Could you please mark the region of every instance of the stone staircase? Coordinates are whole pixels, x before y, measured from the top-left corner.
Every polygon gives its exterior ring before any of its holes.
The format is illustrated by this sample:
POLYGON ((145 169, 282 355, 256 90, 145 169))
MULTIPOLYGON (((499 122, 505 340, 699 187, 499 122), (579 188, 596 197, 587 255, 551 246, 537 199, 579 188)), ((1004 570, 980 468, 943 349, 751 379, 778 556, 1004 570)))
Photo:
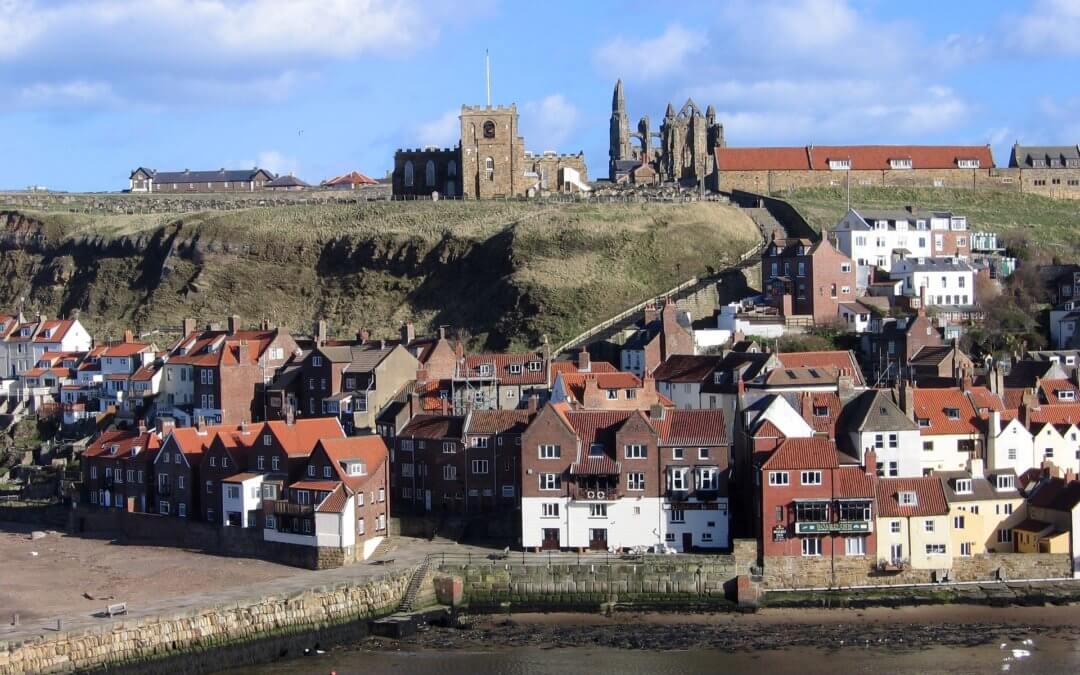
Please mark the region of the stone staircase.
POLYGON ((414 572, 407 587, 398 611, 407 613, 414 610, 416 601, 421 591, 425 580, 431 569, 433 558, 428 555, 414 572))
POLYGON ((775 231, 776 237, 781 239, 787 236, 786 230, 766 208, 762 207, 744 207, 743 210, 762 230, 766 240, 770 240, 775 231))

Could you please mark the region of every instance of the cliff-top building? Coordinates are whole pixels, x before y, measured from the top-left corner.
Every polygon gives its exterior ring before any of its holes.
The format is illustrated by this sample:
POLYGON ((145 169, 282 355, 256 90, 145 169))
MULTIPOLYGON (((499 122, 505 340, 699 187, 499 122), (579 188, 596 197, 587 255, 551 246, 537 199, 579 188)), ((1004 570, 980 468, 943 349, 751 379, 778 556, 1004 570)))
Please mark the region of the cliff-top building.
POLYGON ((636 131, 631 132, 621 79, 615 85, 610 122, 609 177, 614 183, 625 180, 640 182, 638 167, 649 166, 648 181, 673 182, 695 185, 710 178, 715 168, 714 150, 725 145, 723 126, 717 122, 715 108, 710 104, 704 114, 691 98, 677 112, 669 102, 658 132, 651 131, 649 116, 644 116, 639 120, 636 131))
POLYGON ((525 140, 519 133, 518 113, 516 105, 505 106, 462 106, 460 118, 460 142, 453 148, 399 149, 395 154, 392 182, 394 196, 400 197, 440 195, 449 198, 488 199, 507 197, 535 196, 548 192, 589 191, 584 154, 558 154, 553 151, 536 154, 525 149, 525 140))

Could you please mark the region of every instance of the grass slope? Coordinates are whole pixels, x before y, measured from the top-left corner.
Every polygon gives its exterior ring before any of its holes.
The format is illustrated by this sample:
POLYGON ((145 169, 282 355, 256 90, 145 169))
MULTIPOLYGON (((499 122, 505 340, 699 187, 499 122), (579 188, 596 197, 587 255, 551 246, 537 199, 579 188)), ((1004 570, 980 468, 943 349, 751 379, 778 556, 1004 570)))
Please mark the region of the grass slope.
MULTIPOLYGON (((1080 250, 1080 202, 1073 200, 1056 200, 1034 195, 987 191, 921 188, 851 188, 851 203, 854 208, 899 208, 912 204, 921 209, 949 210, 968 217, 969 225, 974 231, 988 231, 1002 235, 1009 241, 1025 238, 1052 255, 1073 259, 1080 250)), ((798 209, 816 230, 831 228, 846 212, 846 194, 843 188, 806 188, 787 193, 782 197, 798 209)))
POLYGON ((536 346, 545 334, 555 343, 694 274, 722 268, 753 245, 758 231, 739 209, 717 203, 544 206, 525 202, 417 202, 290 206, 174 215, 86 215, 52 212, 11 212, 3 222, 5 243, 0 250, 0 300, 9 306, 24 297, 29 307, 57 314, 81 308, 85 322, 107 336, 131 324, 144 331, 175 326, 184 315, 215 322, 234 312, 250 323, 264 317, 298 331, 307 331, 312 321, 325 316, 342 334, 363 326, 377 334, 392 335, 402 320, 413 319, 422 331, 449 324, 491 348, 536 346))

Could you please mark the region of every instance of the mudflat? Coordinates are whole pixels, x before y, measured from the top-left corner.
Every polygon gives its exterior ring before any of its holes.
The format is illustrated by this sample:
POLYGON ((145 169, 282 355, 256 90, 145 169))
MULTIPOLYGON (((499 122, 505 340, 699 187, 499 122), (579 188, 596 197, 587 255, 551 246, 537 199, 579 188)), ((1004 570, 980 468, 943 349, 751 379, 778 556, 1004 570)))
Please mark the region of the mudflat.
POLYGON ((76 537, 34 526, 0 522, 0 621, 6 626, 13 613, 19 613, 21 621, 58 616, 88 615, 102 610, 108 604, 125 602, 137 606, 186 595, 209 592, 301 574, 306 570, 253 559, 217 557, 186 549, 118 544, 106 538, 76 537), (33 531, 47 532, 42 539, 30 539, 33 531))

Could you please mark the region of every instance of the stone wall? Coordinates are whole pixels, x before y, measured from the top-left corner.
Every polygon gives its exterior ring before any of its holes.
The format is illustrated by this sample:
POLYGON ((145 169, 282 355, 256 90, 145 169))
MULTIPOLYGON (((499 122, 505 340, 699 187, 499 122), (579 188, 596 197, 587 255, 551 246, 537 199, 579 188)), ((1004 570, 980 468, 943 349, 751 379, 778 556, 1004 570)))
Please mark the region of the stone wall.
POLYGON ((274 658, 289 645, 295 645, 297 636, 321 633, 332 627, 353 626, 359 621, 391 613, 399 604, 410 577, 408 573, 370 580, 362 585, 343 584, 330 588, 319 588, 288 596, 259 598, 247 603, 232 603, 202 609, 175 616, 161 616, 104 623, 100 628, 70 633, 56 632, 22 642, 0 643, 0 673, 74 672, 135 663, 141 672, 164 672, 164 663, 172 661, 167 672, 195 672, 274 658), (258 642, 258 652, 229 660, 229 649, 258 642))
POLYGON ((438 566, 440 572, 463 578, 465 601, 471 605, 492 606, 504 602, 521 605, 575 607, 596 606, 609 602, 641 602, 711 598, 721 600, 725 597, 725 587, 735 576, 735 557, 731 555, 710 556, 695 555, 649 558, 645 562, 611 561, 599 557, 593 564, 583 555, 582 562, 556 561, 549 565, 532 558, 528 564, 510 561, 465 564, 446 561, 438 566))
MULTIPOLYGON (((763 581, 766 588, 815 588, 924 583, 939 581, 933 570, 909 569, 898 572, 879 572, 874 569, 874 559, 838 556, 834 558, 822 557, 771 556, 764 559, 763 581)), ((950 582, 998 580, 997 570, 1001 569, 1006 579, 1030 579, 1069 578, 1072 574, 1069 554, 1047 554, 990 553, 966 557, 954 557, 952 569, 947 572, 950 582)))

